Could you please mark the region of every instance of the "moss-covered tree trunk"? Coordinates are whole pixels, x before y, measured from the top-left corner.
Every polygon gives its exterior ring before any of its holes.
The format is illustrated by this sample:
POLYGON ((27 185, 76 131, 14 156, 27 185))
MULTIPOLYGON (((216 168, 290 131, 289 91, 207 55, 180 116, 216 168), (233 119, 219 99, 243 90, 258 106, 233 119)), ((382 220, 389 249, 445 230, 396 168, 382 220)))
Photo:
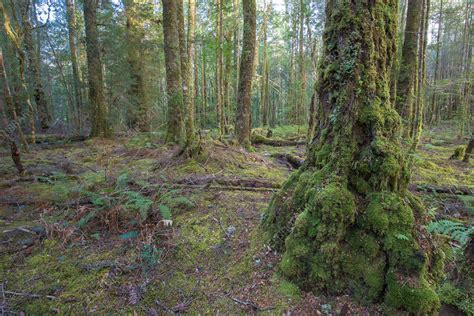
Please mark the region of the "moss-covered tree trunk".
POLYGON ((253 73, 254 69, 253 65, 256 46, 256 4, 255 0, 243 0, 242 2, 244 22, 243 27, 243 37, 242 52, 240 60, 239 82, 237 98, 236 121, 235 129, 238 142, 245 148, 250 147, 251 116, 251 94, 253 73))
POLYGON ((178 29, 177 1, 173 0, 162 0, 163 8, 163 21, 164 43, 164 47, 166 70, 166 80, 168 99, 167 141, 174 143, 184 143, 184 121, 183 98, 183 93, 181 75, 180 50, 179 34, 178 29))
POLYGON ((434 290, 433 283, 442 266, 441 253, 437 253, 432 239, 419 223, 424 217, 422 205, 407 190, 409 175, 404 154, 400 145, 401 120, 390 101, 390 80, 397 36, 397 22, 398 0, 362 1, 328 0, 326 10, 326 27, 324 35, 324 51, 318 88, 319 110, 317 129, 308 151, 308 157, 304 166, 294 173, 272 200, 263 222, 265 230, 277 249, 283 252, 280 268, 282 274, 304 288, 310 290, 323 290, 332 293, 348 292, 364 302, 384 301, 390 309, 400 309, 422 314, 431 312, 439 308, 439 300, 434 290))
POLYGON ((93 0, 84 0, 84 14, 86 37, 87 67, 88 71, 89 91, 89 99, 91 111, 91 123, 92 127, 91 132, 91 136, 96 137, 111 137, 111 130, 108 121, 108 110, 105 98, 100 46, 99 43, 97 24, 97 1, 93 0))
POLYGON ((14 90, 15 99, 14 101, 16 110, 19 116, 21 114, 21 105, 26 104, 28 111, 27 117, 29 122, 31 142, 35 144, 36 138, 36 125, 35 123, 36 113, 31 102, 26 82, 25 72, 26 60, 25 52, 22 47, 23 43, 23 38, 20 36, 21 32, 19 27, 20 23, 17 18, 17 14, 13 15, 15 26, 12 26, 5 4, 5 0, 0 0, 0 14, 3 18, 3 29, 14 50, 18 63, 18 72, 15 73, 17 77, 16 86, 14 90))
POLYGON ((40 53, 35 48, 33 37, 33 26, 30 20, 30 6, 32 5, 29 0, 22 0, 20 2, 23 31, 23 40, 28 63, 28 69, 31 76, 33 90, 33 94, 36 105, 41 128, 44 132, 48 128, 51 120, 51 116, 45 94, 41 78, 40 63, 40 53))
POLYGON ((148 104, 144 63, 144 50, 141 42, 145 35, 145 31, 143 23, 140 16, 140 2, 136 0, 124 0, 126 18, 127 52, 127 58, 130 69, 130 73, 132 81, 129 88, 129 94, 132 106, 129 116, 129 126, 137 129, 141 131, 148 131, 150 126, 148 108, 148 104))
MULTIPOLYGON (((418 59, 420 31, 422 23, 423 0, 408 0, 408 4, 405 33, 401 59, 400 62, 400 68, 398 77, 397 90, 396 109, 401 116, 404 122, 409 123, 414 117, 417 88, 417 74, 419 66, 418 59)), ((409 133, 410 127, 409 124, 405 130, 407 136, 409 133)))

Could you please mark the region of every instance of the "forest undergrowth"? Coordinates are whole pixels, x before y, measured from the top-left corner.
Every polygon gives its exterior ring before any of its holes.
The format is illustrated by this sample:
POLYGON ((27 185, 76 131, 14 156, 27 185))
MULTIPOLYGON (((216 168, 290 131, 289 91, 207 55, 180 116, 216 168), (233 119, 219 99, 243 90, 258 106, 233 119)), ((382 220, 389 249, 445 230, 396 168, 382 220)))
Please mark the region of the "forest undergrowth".
MULTIPOLYGON (((258 143, 250 153, 213 138, 204 139, 204 152, 196 159, 176 158, 179 148, 165 145, 159 135, 139 134, 110 140, 92 139, 77 142, 65 141, 50 135, 39 137, 31 152, 23 154, 23 163, 28 172, 26 176, 18 177, 7 151, 0 152, 0 292, 0 306, 3 312, 34 314, 82 314, 91 313, 104 314, 116 311, 153 315, 167 313, 257 313, 280 314, 285 312, 333 315, 383 313, 382 305, 363 306, 352 300, 350 295, 334 297, 304 292, 278 275, 279 254, 265 244, 259 224, 272 195, 297 165, 291 163, 291 157, 304 160, 305 145, 265 144, 265 139, 300 143, 306 133, 302 127, 275 128, 270 135, 266 130, 256 130, 258 143)), ((458 147, 465 142, 456 140, 453 131, 441 127, 424 133, 417 153, 413 156, 414 172, 410 189, 424 200, 432 219, 427 228, 445 237, 447 252, 446 279, 439 291, 443 306, 440 314, 451 315, 455 312, 474 313, 473 301, 459 276, 464 266, 458 260, 472 230, 474 210, 474 163, 466 164, 453 155, 458 147)))

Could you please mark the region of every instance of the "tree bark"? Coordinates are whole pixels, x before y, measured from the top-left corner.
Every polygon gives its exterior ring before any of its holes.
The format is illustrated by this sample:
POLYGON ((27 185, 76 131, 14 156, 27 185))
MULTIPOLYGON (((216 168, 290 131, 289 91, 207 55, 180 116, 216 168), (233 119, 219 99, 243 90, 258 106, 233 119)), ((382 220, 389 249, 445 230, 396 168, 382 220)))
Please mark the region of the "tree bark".
POLYGON ((250 147, 251 115, 250 111, 251 101, 251 93, 253 73, 253 64, 256 46, 256 4, 255 0, 243 0, 242 2, 244 22, 243 29, 243 41, 240 65, 236 115, 236 124, 235 128, 237 139, 240 145, 246 148, 250 147))
POLYGON ((177 0, 162 0, 163 8, 163 21, 164 43, 164 47, 166 70, 166 76, 168 103, 167 142, 180 144, 184 143, 184 119, 183 96, 182 78, 181 73, 180 48, 180 41, 178 29, 177 0))
POLYGON ((126 19, 127 56, 132 81, 129 88, 129 95, 131 98, 131 103, 132 107, 130 113, 129 122, 129 126, 143 132, 149 131, 150 125, 148 111, 148 107, 147 92, 145 82, 143 51, 141 42, 145 34, 144 24, 139 15, 140 11, 140 2, 136 0, 124 0, 126 19))
POLYGON ((6 120, 7 107, 11 112, 13 118, 13 122, 14 126, 10 127, 7 121, 4 125, 4 132, 6 133, 6 137, 10 138, 10 143, 13 139, 14 142, 13 135, 17 132, 21 143, 24 147, 25 151, 27 152, 29 151, 29 147, 21 127, 21 123, 16 111, 10 89, 6 71, 3 58, 3 54, 0 48, 0 81, 3 88, 3 93, 1 98, 2 104, 2 110, 6 120), (14 131, 16 127, 16 132, 14 131))
POLYGON ((384 299, 386 305, 393 310, 404 310, 414 314, 428 314, 436 311, 441 304, 435 291, 436 277, 442 274, 442 252, 434 244, 434 239, 420 226, 425 210, 419 201, 407 191, 409 172, 406 155, 400 143, 400 118, 390 102, 390 74, 396 48, 398 0, 354 1, 328 0, 326 8, 326 24, 324 36, 324 53, 321 63, 318 97, 320 110, 315 138, 310 145, 308 158, 303 166, 293 174, 273 198, 263 220, 264 229, 274 246, 283 252, 280 268, 281 273, 304 289, 318 291, 324 290, 334 294, 350 292, 358 299, 367 303, 384 299))
POLYGON ((76 126, 82 132, 83 124, 83 110, 84 110, 82 94, 82 84, 78 60, 77 49, 76 50, 77 42, 77 25, 75 8, 75 4, 74 0, 66 0, 67 15, 68 27, 68 36, 70 52, 70 57, 72 66, 73 74, 74 102, 75 104, 76 126))
POLYGON ((398 77, 396 108, 406 125, 404 129, 406 135, 410 135, 410 124, 413 118, 414 114, 417 90, 417 82, 416 80, 419 67, 418 58, 420 31, 422 22, 421 17, 421 13, 423 9, 423 0, 408 0, 408 6, 404 42, 402 50, 402 55, 400 65, 400 69, 398 77))
MULTIPOLYGON (((22 102, 27 105, 28 112, 27 117, 29 122, 31 138, 33 143, 35 142, 36 134, 35 115, 35 111, 31 102, 28 89, 26 84, 25 73, 26 57, 22 45, 23 45, 22 38, 19 36, 20 32, 18 25, 20 24, 15 13, 14 17, 17 27, 13 28, 8 14, 5 7, 4 2, 6 0, 0 0, 0 13, 3 17, 3 28, 8 39, 11 43, 18 61, 18 80, 17 85, 15 88, 15 105, 17 112, 21 107, 22 102)), ((12 8, 13 12, 15 12, 15 8, 12 8)))
POLYGON ((439 78, 440 72, 440 65, 441 57, 440 59, 441 43, 441 38, 443 27, 443 0, 440 0, 440 5, 438 22, 438 26, 436 40, 435 71, 434 69, 433 85, 434 89, 432 93, 431 100, 431 116, 428 122, 431 124, 440 120, 439 110, 437 102, 436 84, 439 78))
POLYGON ((92 137, 111 137, 111 130, 108 124, 108 111, 105 98, 103 77, 100 46, 98 35, 97 22, 97 0, 84 0, 84 14, 86 34, 86 44, 87 58, 89 89, 89 99, 91 110, 92 127, 91 134, 92 137))
POLYGON ((30 0, 21 0, 20 5, 22 24, 23 41, 28 62, 28 68, 32 81, 34 99, 36 104, 41 128, 44 132, 48 128, 51 120, 51 116, 48 105, 41 78, 40 63, 40 56, 35 48, 33 38, 33 27, 30 18, 30 8, 31 4, 30 0))

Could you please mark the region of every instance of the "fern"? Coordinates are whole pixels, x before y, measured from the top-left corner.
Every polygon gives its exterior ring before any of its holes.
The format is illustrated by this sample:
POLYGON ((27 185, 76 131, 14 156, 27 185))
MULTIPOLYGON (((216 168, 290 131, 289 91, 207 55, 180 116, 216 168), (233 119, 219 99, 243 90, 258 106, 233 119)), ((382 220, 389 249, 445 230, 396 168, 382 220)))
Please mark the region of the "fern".
POLYGON ((167 205, 163 204, 162 203, 159 207, 160 214, 162 215, 163 219, 167 220, 171 220, 172 218, 171 210, 167 205))
POLYGON ((469 240, 471 234, 474 234, 474 226, 467 226, 459 222, 455 222, 450 220, 441 220, 435 221, 430 223, 427 227, 428 231, 432 233, 436 233, 448 236, 457 242, 463 247, 469 240))
POLYGON ((145 197, 141 194, 137 192, 133 191, 126 191, 123 193, 127 196, 128 200, 125 205, 125 207, 129 209, 138 211, 142 220, 146 220, 148 216, 148 213, 152 206, 153 202, 152 200, 145 197))

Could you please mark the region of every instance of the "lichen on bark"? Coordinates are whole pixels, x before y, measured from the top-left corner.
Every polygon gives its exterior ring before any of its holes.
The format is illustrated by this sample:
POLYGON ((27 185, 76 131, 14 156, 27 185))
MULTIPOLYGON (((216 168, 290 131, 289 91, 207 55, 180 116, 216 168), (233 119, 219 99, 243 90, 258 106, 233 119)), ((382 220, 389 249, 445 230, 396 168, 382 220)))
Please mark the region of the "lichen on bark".
POLYGON ((283 253, 279 272, 304 289, 316 291, 322 290, 331 293, 351 293, 360 300, 366 302, 384 301, 388 309, 400 309, 415 313, 431 313, 439 307, 439 300, 434 290, 436 276, 440 275, 443 254, 434 248, 434 242, 420 224, 424 216, 422 204, 407 191, 409 171, 400 143, 401 120, 390 101, 390 74, 395 52, 398 7, 396 0, 366 1, 328 0, 326 11, 327 24, 324 35, 324 54, 320 70, 321 76, 318 84, 319 114, 315 136, 309 147, 307 161, 301 169, 294 173, 272 200, 263 220, 265 231, 275 247, 283 253))

